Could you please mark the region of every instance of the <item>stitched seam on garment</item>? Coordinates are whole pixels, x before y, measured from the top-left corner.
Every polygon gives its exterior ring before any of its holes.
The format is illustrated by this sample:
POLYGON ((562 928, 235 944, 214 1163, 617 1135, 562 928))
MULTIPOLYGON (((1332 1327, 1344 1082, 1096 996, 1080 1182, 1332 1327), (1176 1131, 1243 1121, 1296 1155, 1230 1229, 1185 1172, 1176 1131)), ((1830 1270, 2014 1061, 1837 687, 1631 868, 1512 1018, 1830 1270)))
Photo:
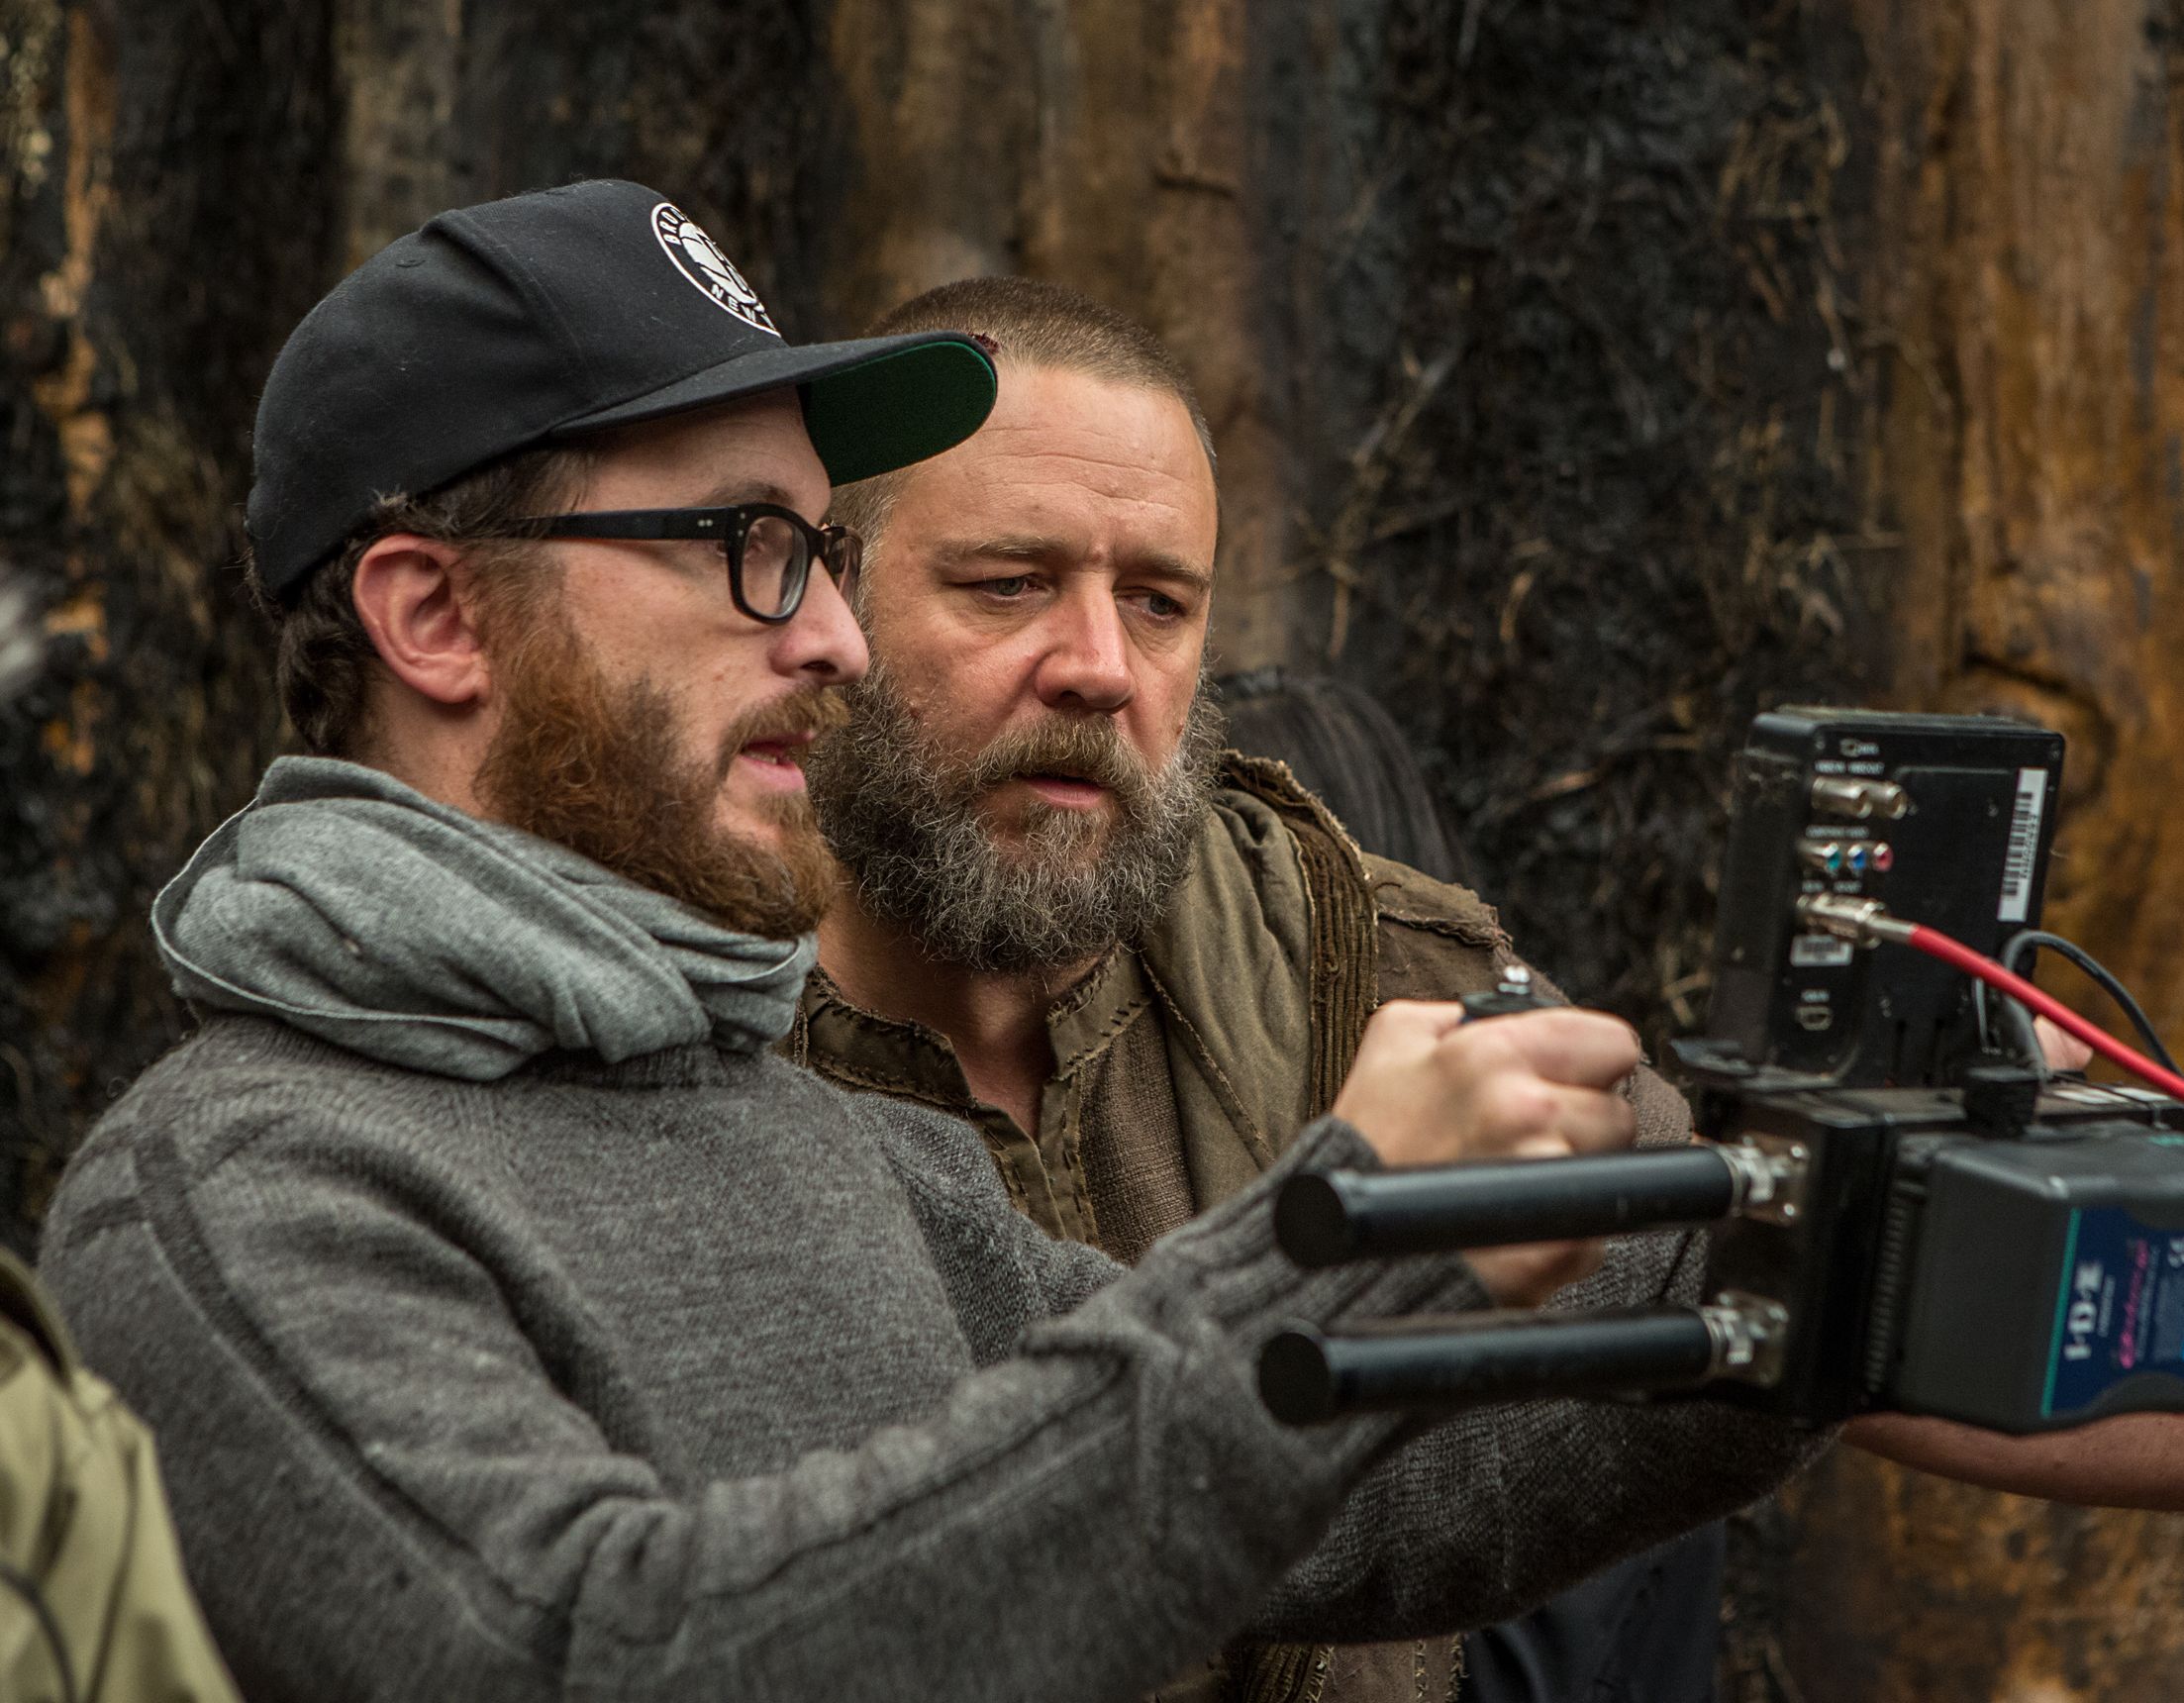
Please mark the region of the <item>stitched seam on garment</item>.
POLYGON ((844 1020, 895 1045, 900 1045, 900 1035, 904 1032, 943 1052, 952 1052, 952 1046, 944 1035, 920 1022, 893 1019, 866 1010, 849 999, 816 964, 808 981, 805 998, 799 1001, 800 1011, 809 1002, 814 1015, 823 1012, 844 1020))
POLYGON ((1479 947, 1500 951, 1510 948, 1511 936, 1499 926, 1402 910, 1380 909, 1375 913, 1380 921, 1419 930, 1479 947))
POLYGON ((810 1015, 805 1001, 798 999, 789 1035, 779 1044, 778 1051, 793 1063, 801 1067, 810 1067, 810 1015))
POLYGON ((826 1002, 822 1009, 837 1021, 845 1021, 858 1028, 895 1041, 899 1032, 905 1031, 924 1040, 944 1045, 945 1038, 922 1023, 900 1021, 869 1012, 844 999, 826 1002))
POLYGON ((1241 1137, 1254 1153, 1262 1168, 1274 1162, 1275 1155, 1267 1138, 1250 1117, 1202 1037, 1148 963, 1143 967, 1148 983, 1161 1008, 1163 1017, 1174 1025, 1241 1137))
POLYGON ((1312 910, 1314 1037, 1311 1115, 1322 1115, 1333 1105, 1361 1038, 1372 1005, 1367 990, 1377 984, 1377 942, 1371 910, 1361 883, 1341 861, 1338 852, 1297 833, 1312 910))
POLYGON ((1310 1116, 1320 1116, 1333 1107, 1374 1006, 1378 980, 1376 910, 1362 850, 1337 818, 1280 763, 1228 762, 1224 778, 1275 810, 1298 850, 1310 915, 1312 1037, 1310 1116))
POLYGON ((1085 1244, 1097 1249, 1104 1248, 1099 1226, 1097 1210, 1082 1160, 1082 1087, 1073 1077, 1063 1082, 1064 1104, 1064 1123, 1061 1142, 1061 1153, 1068 1172, 1073 1198, 1080 1213, 1085 1244))
POLYGON ((1047 1009, 1046 1016, 1049 1022, 1067 1018, 1085 1006, 1102 980, 1113 970, 1116 957, 1125 949, 1113 945, 1094 964, 1091 970, 1047 1009))
POLYGON ((967 1120, 982 1108, 979 1102, 945 1094, 917 1079, 846 1063, 835 1055, 822 1053, 808 1066, 822 1077, 854 1087, 886 1093, 891 1096, 907 1099, 967 1120))
POLYGON ((1118 1012, 1099 1030, 1087 1038, 1067 1059, 1056 1061, 1055 1077, 1065 1077, 1096 1060, 1137 1017, 1154 1003, 1149 993, 1137 996, 1118 1012))
POLYGON ((1011 1204, 1032 1217, 1028 1194, 1008 1157, 1012 1151, 1027 1144, 1027 1138, 1011 1124, 1009 1133, 999 1140, 988 1126, 985 1108, 980 1103, 939 1096, 924 1083, 848 1065, 831 1054, 821 1054, 808 1066, 824 1078, 847 1087, 917 1103, 968 1123, 977 1132, 1001 1179, 1011 1204))
POLYGON ((1334 1651, 1330 1646, 1289 1643, 1252 1644, 1237 1647, 1232 1661, 1230 1684, 1224 1689, 1241 1703, 1316 1703, 1324 1690, 1334 1651))

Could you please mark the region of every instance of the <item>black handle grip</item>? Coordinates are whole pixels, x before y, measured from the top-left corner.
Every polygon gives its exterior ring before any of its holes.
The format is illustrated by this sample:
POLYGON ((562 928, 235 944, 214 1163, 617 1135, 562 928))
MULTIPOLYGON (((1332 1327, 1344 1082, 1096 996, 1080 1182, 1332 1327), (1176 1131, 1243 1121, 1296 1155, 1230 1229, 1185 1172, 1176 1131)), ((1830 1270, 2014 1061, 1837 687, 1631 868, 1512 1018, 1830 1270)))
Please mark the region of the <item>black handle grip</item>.
POLYGON ((1259 1391, 1268 1411, 1287 1425, 1308 1425, 1365 1411, 1404 1409, 1446 1411, 1513 1400, 1603 1395, 1691 1386, 1706 1381, 1713 1369, 1714 1342, 1706 1321, 1696 1309, 1633 1309, 1549 1318, 1527 1314, 1489 1314, 1419 1330, 1420 1321, 1403 1321, 1405 1328, 1335 1337, 1298 1329, 1279 1334, 1262 1349, 1258 1366, 1259 1391))
POLYGON ((1383 1172, 1337 1171, 1301 1174, 1286 1181, 1277 1198, 1274 1224, 1277 1244, 1299 1264, 1314 1268, 1367 1257, 1589 1238, 1650 1228, 1708 1223, 1730 1215, 1737 1197, 1731 1164, 1712 1147, 1695 1146, 1649 1152, 1529 1161, 1464 1164, 1383 1172))

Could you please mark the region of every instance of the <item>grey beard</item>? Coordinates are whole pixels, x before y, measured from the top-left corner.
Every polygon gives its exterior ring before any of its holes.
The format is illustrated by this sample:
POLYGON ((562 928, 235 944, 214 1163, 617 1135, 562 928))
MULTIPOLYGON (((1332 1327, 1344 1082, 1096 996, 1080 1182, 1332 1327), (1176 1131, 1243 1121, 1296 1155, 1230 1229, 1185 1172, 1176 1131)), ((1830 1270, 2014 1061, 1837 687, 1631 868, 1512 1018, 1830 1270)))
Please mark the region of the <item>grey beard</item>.
POLYGON ((1021 971, 1071 963, 1142 936, 1159 917, 1188 864, 1192 844, 1210 803, 1212 776, 1223 739, 1223 718, 1209 691, 1196 696, 1177 751, 1160 770, 1145 770, 1105 719, 1054 724, 1060 738, 1113 789, 1120 809, 1111 820, 1034 804, 1026 833, 1005 852, 977 815, 983 796, 1018 767, 1000 747, 962 760, 932 752, 887 673, 876 661, 863 683, 849 689, 849 728, 818 742, 807 758, 806 774, 823 832, 871 916, 906 927, 932 958, 976 970, 1021 971))

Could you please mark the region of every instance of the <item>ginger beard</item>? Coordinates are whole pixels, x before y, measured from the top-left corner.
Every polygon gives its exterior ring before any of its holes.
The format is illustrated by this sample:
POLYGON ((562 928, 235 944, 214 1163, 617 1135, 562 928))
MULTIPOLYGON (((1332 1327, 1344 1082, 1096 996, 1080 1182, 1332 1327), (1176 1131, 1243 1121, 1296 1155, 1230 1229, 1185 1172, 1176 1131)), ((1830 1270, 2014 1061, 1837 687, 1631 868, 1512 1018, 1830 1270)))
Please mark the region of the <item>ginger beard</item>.
POLYGON ((674 698, 648 677, 617 682, 601 668, 555 599, 547 608, 524 612, 496 666, 505 711, 476 776, 476 792, 500 821, 572 850, 624 878, 671 897, 728 928, 762 938, 788 940, 812 931, 837 892, 838 874, 808 797, 799 792, 771 797, 759 806, 778 827, 778 844, 768 846, 738 835, 719 822, 722 792, 739 749, 754 740, 840 728, 847 713, 837 692, 807 689, 754 710, 728 728, 712 760, 692 759, 680 746, 674 698))
POLYGON ((812 751, 806 771, 822 828, 869 914, 905 926, 934 959, 980 970, 1024 971, 1071 963, 1142 935, 1159 916, 1188 862, 1192 842, 1208 806, 1224 722, 1209 692, 1197 693, 1175 755, 1157 768, 1144 761, 1107 716, 1052 714, 966 754, 949 751, 924 727, 876 656, 864 681, 848 689, 850 724, 812 751), (1100 783, 1111 795, 1106 808, 1083 812, 1029 799, 1009 824, 994 821, 990 795, 1015 776, 1061 773, 1100 783))

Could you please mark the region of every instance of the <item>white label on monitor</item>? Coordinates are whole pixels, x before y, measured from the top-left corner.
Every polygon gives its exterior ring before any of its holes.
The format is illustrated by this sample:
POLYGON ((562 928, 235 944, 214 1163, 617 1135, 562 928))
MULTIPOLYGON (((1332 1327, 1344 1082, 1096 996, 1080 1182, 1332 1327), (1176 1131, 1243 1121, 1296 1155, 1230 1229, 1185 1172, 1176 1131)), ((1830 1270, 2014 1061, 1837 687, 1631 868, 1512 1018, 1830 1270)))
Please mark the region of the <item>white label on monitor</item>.
POLYGON ((2029 916, 2047 777, 2045 768, 2026 767, 2020 769, 2008 843, 1998 914, 1999 921, 2024 923, 2029 916))
POLYGON ((1827 934, 1807 934, 1794 937, 1790 949, 1790 961, 1792 966, 1801 968, 1841 966, 1852 961, 1854 950, 1850 942, 1827 934))

